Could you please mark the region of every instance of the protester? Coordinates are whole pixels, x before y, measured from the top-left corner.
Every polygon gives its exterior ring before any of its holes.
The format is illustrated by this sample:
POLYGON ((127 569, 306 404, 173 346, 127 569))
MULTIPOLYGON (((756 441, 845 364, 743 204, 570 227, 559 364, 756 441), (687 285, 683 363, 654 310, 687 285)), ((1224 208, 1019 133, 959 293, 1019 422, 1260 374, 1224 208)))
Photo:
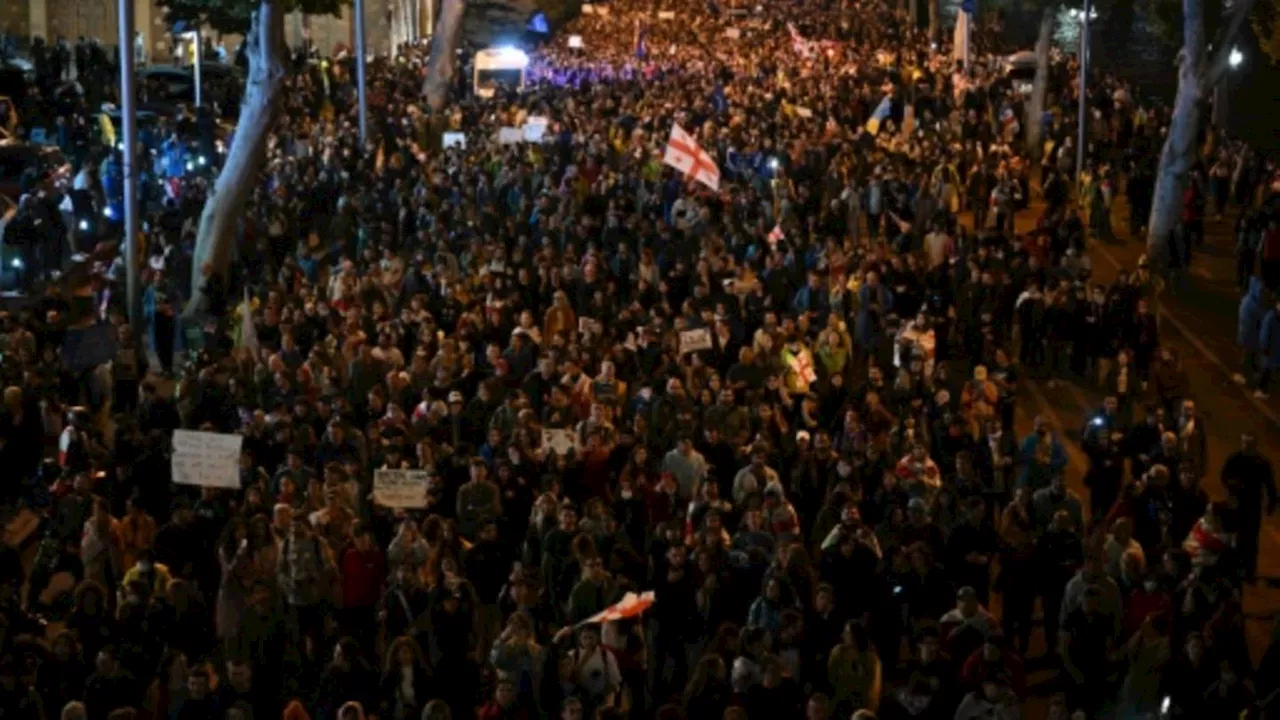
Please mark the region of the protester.
MULTIPOLYGON (((1164 116, 1137 106, 1116 79, 1098 76, 1100 103, 1081 183, 1072 191, 1074 88, 1051 91, 1042 158, 1022 155, 1024 99, 998 64, 999 39, 977 30, 973 66, 964 69, 887 4, 770 6, 742 12, 683 2, 669 21, 636 0, 616 0, 574 20, 530 55, 526 89, 473 96, 466 48, 449 106, 436 118, 420 110, 426 46, 410 44, 369 64, 370 141, 359 144, 351 61, 301 51, 262 175, 244 214, 229 287, 217 288, 214 317, 183 318, 207 177, 186 167, 193 153, 173 127, 157 130, 159 179, 146 180, 145 332, 124 340, 104 386, 93 374, 56 368, 72 320, 123 319, 122 264, 96 258, 89 304, 52 288, 37 309, 5 318, 4 454, 24 483, 12 496, 48 514, 25 596, 2 607, 11 632, 0 634, 0 669, 15 706, 96 719, 130 707, 146 718, 749 717, 1019 718, 1034 702, 1023 660, 1037 646, 1053 679, 1052 717, 1172 711, 1191 718, 1250 707, 1251 670, 1242 632, 1240 580, 1253 580, 1264 513, 1276 506, 1271 466, 1250 435, 1231 458, 1212 458, 1184 367, 1160 342, 1155 279, 1145 262, 1107 287, 1093 279, 1086 236, 1114 242, 1111 211, 1122 167, 1132 208, 1148 206, 1164 116), (1083 430, 1088 499, 1075 492, 1065 430, 1038 416, 1024 438, 1018 387, 1026 380, 1095 384, 1107 398, 1083 430), (175 429, 240 437, 233 487, 177 484, 170 456, 175 429), (1228 503, 1212 506, 1199 483, 1221 461, 1228 503), (48 643, 33 673, 16 673, 25 641, 48 643), (1036 599, 1043 605, 1043 644, 1034 625, 1036 599)), ((1185 199, 1183 243, 1203 238, 1204 203, 1253 205, 1267 172, 1245 147, 1229 143, 1185 199)), ((1275 311, 1267 312, 1270 214, 1254 220, 1262 277, 1240 310, 1241 376, 1264 392, 1280 353, 1275 311)), ((115 208, 122 194, 115 144, 76 129, 63 151, 96 172, 100 207, 115 208)), ((43 245, 46 183, 20 204, 16 238, 24 253, 43 245)), ((82 40, 51 76, 106 77, 100 45, 82 40)), ((106 81, 66 115, 86 128, 106 81)), ((31 255, 30 272, 42 277, 63 260, 31 255)))

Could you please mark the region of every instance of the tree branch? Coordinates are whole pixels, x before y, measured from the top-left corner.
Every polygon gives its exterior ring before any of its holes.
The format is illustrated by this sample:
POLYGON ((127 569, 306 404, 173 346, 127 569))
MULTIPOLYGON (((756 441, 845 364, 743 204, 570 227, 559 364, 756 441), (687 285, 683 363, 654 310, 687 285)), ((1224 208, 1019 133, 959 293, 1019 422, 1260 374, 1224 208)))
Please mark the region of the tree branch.
POLYGON ((1236 39, 1252 11, 1256 0, 1235 0, 1235 5, 1229 22, 1217 45, 1212 61, 1208 64, 1201 82, 1201 92, 1206 94, 1223 79, 1222 78, 1229 69, 1229 59, 1236 39))

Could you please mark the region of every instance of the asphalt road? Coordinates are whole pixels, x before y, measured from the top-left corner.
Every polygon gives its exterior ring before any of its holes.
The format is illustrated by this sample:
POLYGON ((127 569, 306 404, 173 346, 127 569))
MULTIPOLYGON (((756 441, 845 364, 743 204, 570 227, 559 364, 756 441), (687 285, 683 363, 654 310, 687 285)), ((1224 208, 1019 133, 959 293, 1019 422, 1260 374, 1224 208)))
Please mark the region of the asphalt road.
MULTIPOLYGON (((1190 380, 1191 393, 1205 421, 1208 438, 1209 470, 1203 487, 1215 501, 1226 496, 1217 474, 1224 459, 1238 448, 1241 434, 1248 431, 1256 434, 1261 452, 1280 464, 1280 397, 1261 402, 1251 397, 1251 390, 1232 383, 1231 375, 1238 369, 1239 351, 1235 344, 1236 314, 1240 296, 1236 288, 1234 259, 1232 255, 1234 212, 1229 211, 1224 219, 1207 222, 1205 246, 1196 252, 1191 269, 1181 286, 1162 293, 1159 305, 1161 345, 1171 347, 1182 359, 1190 380)), ((1088 497, 1081 480, 1088 464, 1077 438, 1085 419, 1102 405, 1102 391, 1089 383, 1065 382, 1051 389, 1041 380, 1024 381, 1024 396, 1016 421, 1020 436, 1028 432, 1034 415, 1045 415, 1062 434, 1068 450, 1068 483, 1083 499, 1088 497)), ((1280 516, 1265 519, 1260 544, 1259 584, 1245 587, 1244 601, 1250 650, 1255 663, 1270 642, 1280 610, 1280 516)), ((1112 224, 1118 238, 1114 243, 1089 242, 1095 280, 1110 284, 1120 269, 1132 270, 1145 250, 1145 238, 1128 238, 1128 205, 1120 198, 1113 209, 1112 224)), ((1030 229, 1041 210, 1034 207, 1018 215, 1018 230, 1030 229)))

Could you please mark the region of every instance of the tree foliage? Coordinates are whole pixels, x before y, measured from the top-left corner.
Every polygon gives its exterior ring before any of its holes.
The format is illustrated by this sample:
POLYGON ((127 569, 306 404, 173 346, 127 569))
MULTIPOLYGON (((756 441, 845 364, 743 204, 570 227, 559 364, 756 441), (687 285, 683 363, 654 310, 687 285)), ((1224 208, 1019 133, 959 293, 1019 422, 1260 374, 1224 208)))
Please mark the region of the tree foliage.
MULTIPOLYGON (((1249 23, 1257 39, 1260 49, 1273 63, 1280 62, 1280 0, 1256 0, 1249 15, 1249 23)), ((1160 36, 1171 45, 1180 46, 1183 40, 1183 15, 1180 0, 1149 0, 1151 13, 1160 36)), ((1216 48, 1216 42, 1227 29, 1233 9, 1241 0, 1206 0, 1203 5, 1204 9, 1205 36, 1212 49, 1216 48)))
POLYGON ((1251 17, 1251 24, 1258 42, 1259 48, 1273 64, 1280 64, 1280 0, 1259 0, 1251 17))
MULTIPOLYGON (((196 25, 210 27, 222 33, 242 34, 248 29, 252 13, 261 5, 260 0, 157 0, 157 4, 165 10, 170 23, 182 21, 196 25)), ((310 15, 341 15, 342 6, 349 4, 349 0, 276 0, 286 13, 298 10, 310 15)))

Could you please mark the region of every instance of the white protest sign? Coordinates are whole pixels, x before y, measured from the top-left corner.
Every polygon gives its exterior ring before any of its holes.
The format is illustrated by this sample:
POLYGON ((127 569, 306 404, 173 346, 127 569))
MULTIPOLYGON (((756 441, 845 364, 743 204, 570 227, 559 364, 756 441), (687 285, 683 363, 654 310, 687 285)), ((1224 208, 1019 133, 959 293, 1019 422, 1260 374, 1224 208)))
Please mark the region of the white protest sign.
POLYGON ((569 429, 544 429, 542 432, 542 443, 543 447, 555 452, 560 455, 566 454, 577 447, 577 442, 575 433, 569 429))
POLYGON ((735 40, 741 38, 741 33, 740 29, 736 28, 727 28, 724 32, 724 37, 735 40))
POLYGON ((680 350, 681 354, 710 349, 712 348, 712 340, 710 332, 707 328, 699 328, 699 329, 680 331, 680 350))
POLYGON ((799 118, 809 119, 813 117, 813 112, 809 108, 802 106, 796 105, 798 106, 794 106, 794 110, 797 116, 801 117, 799 118))
POLYGON ((516 144, 524 140, 524 133, 522 128, 510 127, 504 127, 499 130, 498 137, 499 144, 504 145, 516 144))
POLYGON ((422 509, 426 507, 427 472, 423 470, 389 469, 375 470, 373 488, 374 503, 384 507, 395 508, 422 509))
POLYGON ((522 128, 523 140, 527 142, 542 142, 545 137, 547 129, 550 123, 548 118, 541 116, 529 116, 522 128))
MULTIPOLYGON (((568 47, 575 49, 583 49, 583 40, 581 35, 570 35, 568 38, 568 47)), ((584 11, 587 6, 584 5, 584 11)))
POLYGON ((453 147, 457 147, 466 150, 466 137, 464 132, 444 132, 442 136, 442 148, 447 149, 453 147))
POLYGON ((593 4, 584 3, 581 7, 581 12, 586 15, 590 15, 595 13, 595 8, 593 4))
POLYGON ((659 20, 675 20, 675 11, 659 11, 657 15, 659 20))
POLYGON ((227 434, 199 431, 175 430, 172 442, 173 452, 171 464, 172 478, 175 484, 235 489, 240 488, 240 458, 243 436, 238 434, 227 434))

